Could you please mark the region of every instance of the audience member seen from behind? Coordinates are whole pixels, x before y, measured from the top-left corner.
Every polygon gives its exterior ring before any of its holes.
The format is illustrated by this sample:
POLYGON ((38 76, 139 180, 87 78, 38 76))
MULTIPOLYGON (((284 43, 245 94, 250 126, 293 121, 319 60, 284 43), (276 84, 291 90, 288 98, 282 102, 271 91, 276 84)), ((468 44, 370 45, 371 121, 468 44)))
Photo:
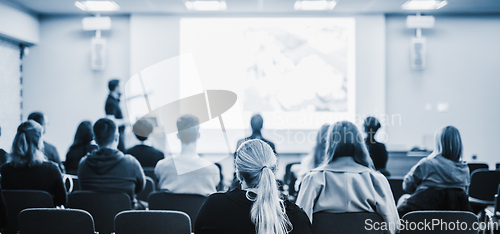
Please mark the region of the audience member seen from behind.
POLYGON ((212 194, 203 205, 196 219, 194 231, 196 234, 215 233, 223 234, 246 233, 266 234, 270 233, 279 234, 303 234, 312 233, 311 223, 309 221, 306 214, 298 207, 294 204, 282 198, 278 189, 274 173, 277 165, 277 160, 275 155, 270 146, 266 143, 260 140, 251 140, 243 143, 237 151, 235 162, 238 177, 241 181, 243 189, 237 188, 229 192, 212 194))
POLYGON ((23 190, 42 190, 47 192, 53 196, 53 201, 55 206, 62 206, 66 204, 66 191, 61 173, 57 165, 51 161, 47 161, 41 149, 43 146, 43 129, 41 125, 32 120, 28 120, 20 125, 17 130, 12 147, 12 151, 10 155, 10 161, 1 167, 0 172, 2 176, 1 183, 2 189, 23 190))
POLYGON ((300 182, 301 182, 303 177, 309 172, 313 169, 318 167, 322 163, 324 162, 325 154, 327 131, 328 133, 329 125, 325 123, 320 129, 317 134, 316 140, 316 144, 314 148, 312 153, 303 158, 300 163, 292 166, 292 170, 297 179, 295 183, 295 188, 298 192, 300 182))
MULTIPOLYGON (((6 163, 8 159, 9 156, 7 152, 4 150, 0 148, 0 167, 6 163)), ((0 128, 0 137, 1 135, 1 126, 0 128)))
POLYGON ((95 136, 95 140, 99 148, 86 156, 80 161, 78 169, 78 174, 80 185, 82 190, 90 190, 100 192, 122 192, 128 194, 132 200, 135 200, 135 194, 143 190, 145 183, 145 176, 142 168, 137 160, 132 155, 125 155, 117 149, 119 138, 118 130, 115 123, 111 120, 106 118, 102 118, 95 123, 93 128, 95 136))
POLYGON ((185 115, 180 117, 177 121, 178 134, 177 135, 181 142, 182 147, 180 154, 160 160, 155 167, 155 174, 159 181, 158 187, 162 190, 173 193, 192 194, 198 194, 206 196, 216 192, 216 188, 220 180, 219 170, 217 166, 212 162, 199 156, 196 149, 197 141, 200 136, 199 129, 199 122, 198 118, 192 115, 185 115))
POLYGON ((91 122, 87 121, 82 121, 78 127, 75 135, 73 144, 70 146, 69 150, 66 155, 65 167, 68 174, 76 175, 77 173, 79 163, 82 158, 89 153, 98 148, 97 145, 93 144, 94 135, 91 122))
POLYGON ((364 122, 364 129, 367 134, 367 138, 365 138, 365 142, 372 160, 375 168, 377 170, 386 176, 390 176, 389 170, 388 172, 386 168, 388 158, 388 153, 384 144, 376 141, 375 136, 377 132, 381 127, 380 122, 374 117, 367 117, 364 122))
POLYGON ((462 143, 459 131, 454 126, 448 126, 438 130, 435 136, 436 146, 435 150, 427 157, 419 161, 408 173, 404 178, 403 185, 403 190, 412 194, 401 197, 398 203, 398 207, 399 215, 402 216, 410 211, 423 210, 455 210, 470 211, 470 206, 467 193, 470 182, 469 169, 466 163, 461 161, 462 155, 462 143))
POLYGON ((135 157, 140 163, 144 167, 155 167, 158 161, 164 158, 164 154, 160 151, 150 146, 146 145, 145 141, 146 141, 153 130, 153 125, 149 121, 140 119, 136 122, 133 127, 133 131, 138 140, 142 143, 127 150, 126 153, 131 155, 135 157))
MULTIPOLYGON (((65 169, 62 163, 57 150, 53 145, 48 143, 45 140, 43 143, 43 152, 47 159, 54 162, 58 164, 60 170, 64 173, 65 169)), ((28 116, 28 120, 33 120, 40 124, 41 125, 43 129, 43 133, 41 134, 45 134, 46 130, 46 126, 48 122, 47 119, 43 113, 39 112, 33 112, 28 116)))
MULTIPOLYGON (((376 212, 383 218, 385 222, 396 224, 399 219, 395 203, 390 186, 385 176, 374 170, 373 165, 363 140, 362 136, 354 124, 347 121, 337 123, 330 127, 327 140, 326 155, 325 162, 305 176, 302 182, 296 204, 305 210, 312 223, 314 213, 321 212, 343 213, 346 212, 376 212)), ((395 228, 391 228, 390 233, 396 233, 395 228)), ((360 225, 365 222, 360 220, 360 225)))

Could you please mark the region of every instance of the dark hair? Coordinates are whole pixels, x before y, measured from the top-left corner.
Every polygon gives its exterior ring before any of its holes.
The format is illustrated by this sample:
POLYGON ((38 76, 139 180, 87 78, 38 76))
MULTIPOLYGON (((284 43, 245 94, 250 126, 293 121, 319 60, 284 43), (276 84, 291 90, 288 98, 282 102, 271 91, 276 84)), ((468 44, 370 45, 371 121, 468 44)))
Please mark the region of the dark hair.
POLYGON ((113 79, 109 81, 108 84, 109 91, 114 91, 119 84, 120 81, 117 79, 113 79))
POLYGON ((197 117, 192 115, 187 114, 180 117, 177 121, 177 126, 179 139, 184 143, 188 143, 195 142, 198 137, 199 131, 199 121, 197 117))
POLYGON ((381 125, 379 121, 374 117, 370 116, 365 119, 364 124, 365 132, 375 134, 381 127, 381 125))
POLYGON ((327 137, 329 126, 328 124, 324 124, 319 130, 317 135, 316 144, 314 148, 314 168, 318 167, 324 160, 325 156, 325 152, 327 137))
POLYGON ((437 131, 435 139, 436 141, 436 153, 440 154, 444 157, 453 161, 458 162, 461 158, 463 149, 461 137, 459 131, 455 127, 451 126, 447 126, 437 131))
POLYGON ((78 127, 75 135, 73 144, 71 145, 70 149, 76 147, 84 145, 90 144, 94 137, 94 133, 92 127, 92 125, 90 121, 84 121, 80 123, 78 127))
POLYGON ((253 131, 257 130, 261 130, 263 126, 263 119, 261 115, 257 114, 253 116, 252 115, 251 122, 251 127, 253 131))
POLYGON ((33 120, 29 120, 19 125, 12 146, 12 152, 10 155, 10 163, 15 167, 24 166, 26 165, 31 166, 36 165, 44 161, 45 157, 41 151, 41 140, 43 129, 40 124, 33 120))
POLYGON ((43 113, 39 112, 33 112, 28 116, 28 120, 33 120, 40 124, 40 125, 44 126, 45 124, 45 118, 43 113))
POLYGON ((147 140, 147 139, 153 130, 153 125, 148 121, 143 119, 139 119, 133 126, 133 131, 135 135, 140 141, 144 141, 147 140))
POLYGON ((343 121, 336 123, 330 127, 328 132, 327 149, 326 157, 325 161, 327 164, 340 157, 349 156, 353 158, 355 162, 369 168, 374 168, 373 163, 371 159, 361 134, 357 128, 354 124, 348 121, 343 121))
POLYGON ((109 144, 114 141, 115 137, 116 130, 117 128, 115 122, 107 118, 101 118, 94 124, 93 128, 95 136, 96 143, 100 146, 105 146, 109 144))

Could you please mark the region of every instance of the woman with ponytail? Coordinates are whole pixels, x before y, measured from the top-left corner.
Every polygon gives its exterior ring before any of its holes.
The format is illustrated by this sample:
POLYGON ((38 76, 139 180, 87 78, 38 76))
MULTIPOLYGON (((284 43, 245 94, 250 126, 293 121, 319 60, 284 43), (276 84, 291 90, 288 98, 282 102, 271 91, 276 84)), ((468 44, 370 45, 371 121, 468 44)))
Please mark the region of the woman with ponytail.
POLYGON ((31 190, 42 190, 50 193, 53 197, 54 205, 57 206, 65 205, 66 201, 66 192, 61 173, 57 165, 48 161, 42 151, 43 147, 42 133, 43 131, 42 126, 33 120, 28 120, 20 125, 17 130, 12 147, 12 151, 8 162, 0 168, 0 172, 2 177, 1 184, 2 189, 31 190))
MULTIPOLYGON (((375 170, 363 138, 360 132, 353 123, 346 121, 336 123, 330 127, 328 131, 325 161, 318 167, 305 176, 301 184, 296 203, 299 207, 303 208, 312 222, 314 213, 321 212, 339 213, 358 212, 376 212, 382 217, 390 229, 389 233, 395 233, 399 218, 395 203, 390 186, 385 176, 375 170)), ((360 220, 360 225, 365 225, 364 220, 360 220)))
POLYGON ((292 203, 283 199, 278 189, 274 173, 276 166, 277 160, 270 146, 261 140, 250 140, 243 143, 236 152, 235 164, 237 177, 242 182, 242 189, 237 188, 229 192, 212 194, 201 208, 195 223, 195 228, 194 232, 197 234, 209 234, 213 233, 224 234, 244 233, 267 234, 305 234, 312 233, 311 225, 306 215, 302 210, 292 203))

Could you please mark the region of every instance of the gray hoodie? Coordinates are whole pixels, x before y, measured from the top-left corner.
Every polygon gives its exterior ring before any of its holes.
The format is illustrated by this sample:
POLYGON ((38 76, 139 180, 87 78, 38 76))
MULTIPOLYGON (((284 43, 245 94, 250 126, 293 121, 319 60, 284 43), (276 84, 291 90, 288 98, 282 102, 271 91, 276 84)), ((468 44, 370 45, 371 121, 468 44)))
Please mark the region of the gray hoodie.
POLYGON ((458 188, 463 189, 467 194, 470 180, 469 168, 465 162, 455 162, 446 158, 441 155, 431 155, 419 161, 408 173, 404 178, 403 185, 403 189, 407 192, 411 193, 429 188, 458 188))

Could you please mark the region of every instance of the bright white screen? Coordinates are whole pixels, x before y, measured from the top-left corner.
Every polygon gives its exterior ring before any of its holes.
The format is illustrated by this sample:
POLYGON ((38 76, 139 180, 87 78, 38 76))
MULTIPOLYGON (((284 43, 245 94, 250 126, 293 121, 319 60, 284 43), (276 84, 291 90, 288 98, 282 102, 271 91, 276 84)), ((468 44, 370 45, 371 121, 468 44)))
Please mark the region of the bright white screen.
MULTIPOLYGON (((221 89, 233 91, 238 95, 238 103, 245 123, 253 113, 261 113, 265 120, 265 127, 269 129, 318 129, 323 123, 353 118, 355 113, 355 18, 182 18, 180 25, 180 54, 192 53, 203 89, 221 89)), ((191 72, 183 69, 181 60, 180 81, 180 97, 199 92, 199 86, 189 82, 191 72)), ((241 126, 241 119, 233 122, 231 118, 225 118, 224 123, 227 128, 236 128, 241 126)))

